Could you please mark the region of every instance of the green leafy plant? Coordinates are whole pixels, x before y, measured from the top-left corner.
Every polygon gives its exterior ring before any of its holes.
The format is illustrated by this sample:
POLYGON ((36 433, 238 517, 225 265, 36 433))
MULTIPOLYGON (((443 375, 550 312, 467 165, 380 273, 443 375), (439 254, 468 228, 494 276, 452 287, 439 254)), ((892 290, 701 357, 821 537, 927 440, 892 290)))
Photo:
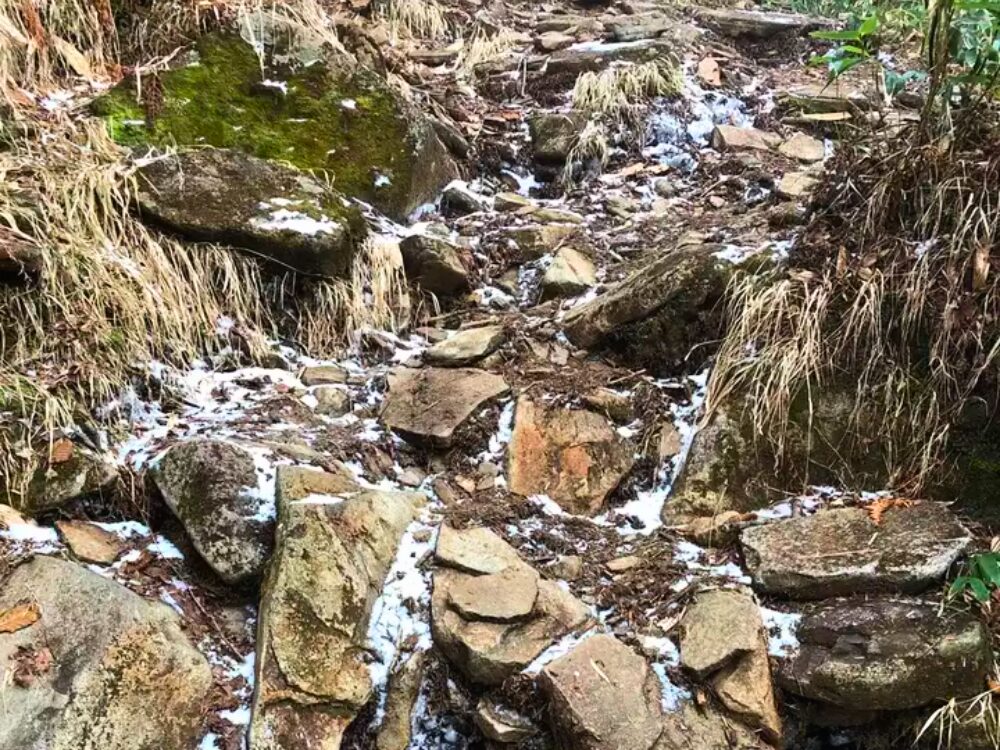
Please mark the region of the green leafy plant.
POLYGON ((831 80, 864 63, 877 60, 877 33, 879 26, 879 17, 873 14, 864 19, 856 28, 837 31, 815 31, 809 35, 815 39, 841 43, 825 54, 811 58, 810 64, 827 66, 831 80))
POLYGON ((979 603, 985 603, 990 599, 992 592, 1000 587, 1000 552, 987 552, 974 555, 969 560, 967 573, 954 579, 949 589, 949 597, 959 597, 968 591, 979 603))

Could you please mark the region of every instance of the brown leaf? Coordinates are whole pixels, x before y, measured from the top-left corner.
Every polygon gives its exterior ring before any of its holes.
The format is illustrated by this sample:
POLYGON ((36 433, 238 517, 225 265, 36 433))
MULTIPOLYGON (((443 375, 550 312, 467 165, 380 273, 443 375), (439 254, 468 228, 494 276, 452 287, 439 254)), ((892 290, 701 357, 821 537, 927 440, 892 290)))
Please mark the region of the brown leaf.
POLYGON ((36 649, 22 646, 18 648, 13 658, 14 663, 13 678, 14 683, 20 687, 25 688, 29 687, 33 684, 37 677, 48 672, 53 666, 53 657, 51 651, 47 648, 36 649))
POLYGON ((877 526, 881 524, 882 517, 889 508, 906 508, 914 505, 915 501, 909 499, 884 497, 886 498, 878 498, 866 506, 865 510, 872 522, 877 526))
POLYGON ((837 278, 842 278, 846 275, 848 267, 848 254, 845 246, 841 246, 838 253, 836 268, 836 274, 837 278))
POLYGON ((16 632, 37 622, 40 617, 40 610, 37 603, 33 601, 29 602, 25 601, 18 604, 11 608, 0 612, 0 633, 11 633, 16 632))
POLYGON ((60 438, 53 443, 50 451, 49 462, 52 464, 64 463, 72 458, 74 450, 74 446, 71 440, 64 438, 60 438))

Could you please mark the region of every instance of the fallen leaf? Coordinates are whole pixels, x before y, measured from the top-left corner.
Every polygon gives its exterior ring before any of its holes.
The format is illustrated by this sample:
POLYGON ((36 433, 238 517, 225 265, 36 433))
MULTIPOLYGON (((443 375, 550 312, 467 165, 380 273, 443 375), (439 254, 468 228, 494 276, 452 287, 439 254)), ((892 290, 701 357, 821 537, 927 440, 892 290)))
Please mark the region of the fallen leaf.
POLYGON ((73 442, 65 438, 60 438, 53 443, 50 451, 49 464, 55 464, 64 463, 72 458, 74 450, 73 442))
POLYGON ((697 68, 697 77, 704 83, 711 86, 721 86, 722 82, 721 77, 721 69, 716 59, 709 57, 705 57, 699 62, 697 68))
POLYGON ((57 36, 53 35, 52 40, 56 49, 65 62, 75 73, 81 77, 89 79, 93 78, 93 71, 89 62, 86 57, 69 42, 57 36))
POLYGON ((914 505, 915 501, 909 499, 899 498, 878 498, 865 507, 866 512, 873 523, 877 526, 881 524, 882 517, 887 510, 891 508, 906 508, 914 505))
POLYGON ((40 610, 36 602, 33 601, 29 602, 22 602, 0 613, 0 633, 13 633, 25 628, 37 622, 40 617, 40 610))

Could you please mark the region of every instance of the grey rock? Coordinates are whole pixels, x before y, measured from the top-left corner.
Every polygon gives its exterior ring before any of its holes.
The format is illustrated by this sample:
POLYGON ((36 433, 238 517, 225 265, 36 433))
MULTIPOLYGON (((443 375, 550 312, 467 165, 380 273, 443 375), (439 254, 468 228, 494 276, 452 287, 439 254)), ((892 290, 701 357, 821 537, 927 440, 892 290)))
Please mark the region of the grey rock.
POLYGON ((0 612, 26 601, 34 601, 40 615, 37 622, 15 632, 0 634, 0 667, 5 675, 18 675, 18 662, 26 657, 43 657, 52 665, 20 684, 9 684, 4 691, 4 707, 0 720, 0 747, 13 749, 80 750, 189 750, 197 745, 212 685, 212 674, 206 659, 190 644, 173 610, 159 603, 150 603, 115 582, 75 564, 53 558, 38 557, 15 568, 0 590, 0 612))
POLYGON ((281 268, 307 273, 331 276, 343 275, 350 269, 357 245, 367 232, 359 210, 347 205, 343 198, 304 173, 239 151, 222 149, 193 149, 154 161, 140 169, 138 203, 142 216, 190 239, 228 244, 249 251, 281 268))
POLYGON ((984 691, 985 678, 993 663, 988 633, 978 618, 967 612, 942 612, 937 603, 903 599, 873 598, 866 600, 829 601, 817 606, 804 616, 796 633, 801 646, 794 656, 780 661, 777 677, 782 688, 798 695, 849 709, 871 710, 901 710, 919 707, 935 701, 969 697, 984 691))
POLYGON ((153 478, 167 505, 184 526, 198 552, 214 571, 226 582, 236 584, 260 577, 273 546, 273 518, 260 512, 262 504, 273 502, 273 498, 261 498, 254 494, 258 486, 258 476, 252 454, 233 443, 207 439, 193 439, 175 445, 168 449, 153 472, 153 478))
POLYGON ((929 500, 907 508, 889 508, 877 527, 861 507, 825 510, 812 515, 774 522, 745 529, 741 535, 741 543, 750 573, 756 586, 767 593, 799 599, 814 599, 873 592, 919 593, 940 582, 956 559, 967 549, 972 537, 947 507, 929 500))
POLYGON ((763 625, 759 609, 755 602, 746 594, 737 590, 716 589, 698 594, 686 611, 681 623, 682 633, 680 644, 682 665, 699 679, 703 679, 756 649, 759 643, 763 625))
POLYGON ((424 359, 429 364, 448 367, 459 367, 471 364, 494 352, 504 342, 506 335, 502 326, 490 325, 463 329, 443 341, 436 344, 425 352, 424 359))
POLYGON ((407 277, 428 291, 440 295, 451 295, 467 290, 469 286, 469 274, 462 250, 446 239, 426 234, 413 234, 403 239, 399 245, 407 277))

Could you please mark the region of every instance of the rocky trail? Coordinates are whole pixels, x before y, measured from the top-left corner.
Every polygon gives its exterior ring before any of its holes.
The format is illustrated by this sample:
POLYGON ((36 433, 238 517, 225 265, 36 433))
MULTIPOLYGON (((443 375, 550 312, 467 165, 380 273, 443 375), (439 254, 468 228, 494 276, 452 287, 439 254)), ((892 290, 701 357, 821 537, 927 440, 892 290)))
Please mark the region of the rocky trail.
MULTIPOLYGON (((380 267, 363 280, 373 312, 377 285, 405 275, 411 328, 363 319, 343 357, 317 360, 289 341, 273 340, 259 364, 246 367, 239 320, 218 318, 216 351, 184 367, 144 362, 133 386, 102 407, 104 420, 127 427, 96 440, 65 439, 30 507, 4 508, 0 533, 0 663, 4 663, 0 748, 208 750, 542 748, 585 750, 904 747, 936 706, 984 693, 993 664, 992 635, 975 613, 941 604, 944 580, 978 540, 948 504, 900 498, 876 484, 863 493, 824 485, 786 493, 730 415, 705 410, 732 276, 785 263, 808 216, 810 193, 837 148, 838 121, 867 122, 880 105, 862 84, 825 87, 822 72, 802 65, 812 48, 806 32, 833 22, 772 11, 669 6, 630 0, 610 5, 496 4, 475 13, 502 51, 473 65, 448 41, 382 42, 373 31, 359 50, 404 67, 429 116, 406 124, 419 145, 412 168, 335 183, 352 199, 330 200, 320 182, 239 145, 250 119, 215 147, 139 158, 141 216, 150 225, 192 239, 229 243, 307 275, 349 269, 351 233, 369 232, 364 261, 380 267), (660 90, 615 104, 613 81, 661 60, 673 71, 660 90), (155 499, 148 514, 130 516, 101 499, 116 476, 132 478, 155 499), (600 117, 580 115, 581 76, 590 74, 600 117)), ((120 133, 187 133, 168 98, 155 124, 128 113, 128 80, 114 89, 53 93, 42 103, 58 118, 110 118, 120 133)), ((353 120, 376 94, 339 92, 335 128, 373 139, 402 137, 389 120, 353 120)), ((294 94, 315 66, 305 66, 301 79, 263 79, 256 90, 285 103, 290 122, 312 110, 294 94)), ((200 61, 160 76, 161 87, 234 62, 234 54, 202 42, 200 61)), ((990 748, 985 723, 956 738, 955 747, 990 748)))

